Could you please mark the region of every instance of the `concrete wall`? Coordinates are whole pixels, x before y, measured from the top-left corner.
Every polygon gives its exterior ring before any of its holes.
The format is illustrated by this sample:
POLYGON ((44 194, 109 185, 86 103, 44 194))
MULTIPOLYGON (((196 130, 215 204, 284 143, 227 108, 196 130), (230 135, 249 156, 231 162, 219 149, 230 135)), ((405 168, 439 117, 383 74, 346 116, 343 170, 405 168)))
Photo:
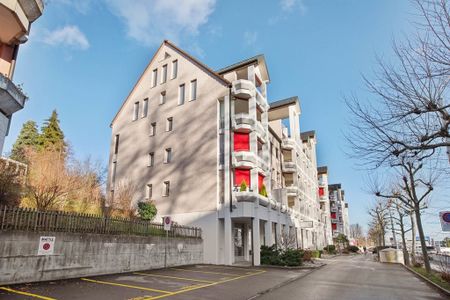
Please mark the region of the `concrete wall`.
MULTIPOLYGON (((40 232, 2 231, 0 235, 0 284, 7 284, 73 278, 85 276, 126 272, 164 267, 165 237, 114 236, 110 235, 40 232), (40 236, 55 236, 55 246, 53 255, 45 256, 37 256, 40 236)), ((183 238, 169 238, 167 262, 168 266, 172 266, 203 263, 203 243, 201 239, 183 238)))
POLYGON ((0 156, 1 156, 3 149, 4 142, 6 134, 8 127, 8 118, 4 115, 1 112, 0 114, 0 156))

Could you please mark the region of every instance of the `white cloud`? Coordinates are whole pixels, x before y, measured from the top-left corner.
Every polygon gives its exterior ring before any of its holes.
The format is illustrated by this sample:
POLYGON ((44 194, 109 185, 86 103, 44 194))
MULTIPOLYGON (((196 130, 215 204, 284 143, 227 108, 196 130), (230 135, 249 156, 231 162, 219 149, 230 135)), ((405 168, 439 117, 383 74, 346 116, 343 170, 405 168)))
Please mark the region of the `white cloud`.
POLYGON ((84 50, 88 49, 90 46, 89 42, 86 36, 80 30, 77 26, 70 25, 51 31, 47 31, 43 32, 41 40, 45 43, 49 45, 56 46, 67 46, 73 48, 84 50))
POLYGON ((258 37, 258 33, 254 31, 245 31, 244 34, 244 39, 245 43, 249 46, 254 46, 256 44, 258 37))
POLYGON ((153 45, 158 44, 164 39, 169 39, 178 42, 181 37, 197 35, 199 27, 207 22, 210 15, 214 10, 216 0, 134 0, 131 5, 129 0, 105 0, 111 11, 121 19, 125 23, 128 36, 146 45, 153 45))
POLYGON ((307 8, 306 7, 304 3, 304 0, 280 0, 280 4, 283 11, 287 12, 291 12, 295 10, 296 9, 298 9, 302 15, 303 14, 306 13, 307 8))

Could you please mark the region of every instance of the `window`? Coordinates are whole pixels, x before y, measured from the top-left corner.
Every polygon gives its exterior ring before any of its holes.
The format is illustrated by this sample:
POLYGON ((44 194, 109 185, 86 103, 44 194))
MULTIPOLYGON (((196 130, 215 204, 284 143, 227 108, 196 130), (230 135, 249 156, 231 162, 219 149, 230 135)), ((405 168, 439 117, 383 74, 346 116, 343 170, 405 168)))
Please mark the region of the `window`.
POLYGON ((148 113, 148 98, 147 98, 143 100, 143 107, 142 118, 143 118, 147 117, 148 113))
POLYGON ((177 77, 178 67, 178 61, 176 60, 175 59, 172 63, 172 77, 170 78, 175 79, 177 77))
POLYGON ((152 73, 152 87, 155 87, 157 84, 157 71, 159 70, 155 69, 154 69, 152 73))
POLYGON ((195 79, 190 82, 190 101, 196 100, 197 94, 197 80, 195 79))
POLYGON ((146 199, 151 199, 152 197, 152 184, 147 184, 146 187, 146 199))
POLYGON ((166 99, 166 91, 163 91, 162 93, 161 91, 159 104, 161 105, 165 103, 166 99))
POLYGON ((152 122, 154 123, 151 123, 150 132, 150 136, 154 136, 156 133, 156 122, 152 122))
POLYGON ((138 119, 139 113, 139 102, 135 102, 134 104, 133 113, 133 121, 136 121, 138 119))
POLYGON ((181 84, 179 87, 179 96, 178 105, 180 105, 184 104, 185 98, 185 84, 181 84))
POLYGON ((169 118, 167 118, 166 129, 166 131, 172 131, 173 127, 173 118, 171 117, 169 118))
POLYGON ((164 181, 163 192, 163 196, 167 197, 168 195, 169 197, 170 187, 170 181, 164 181))
POLYGON ((118 154, 119 144, 119 135, 117 135, 119 134, 115 135, 114 148, 114 154, 118 154))
POLYGON ((116 174, 117 162, 113 162, 111 176, 111 186, 114 187, 116 174))
POLYGON ((167 80, 167 64, 165 64, 164 66, 163 64, 162 71, 161 80, 161 84, 165 83, 167 80))
POLYGON ((152 167, 154 164, 154 152, 150 152, 152 153, 149 153, 148 158, 148 167, 152 167))
POLYGON ((169 163, 171 162, 172 154, 172 149, 170 148, 166 148, 165 150, 164 163, 169 163))

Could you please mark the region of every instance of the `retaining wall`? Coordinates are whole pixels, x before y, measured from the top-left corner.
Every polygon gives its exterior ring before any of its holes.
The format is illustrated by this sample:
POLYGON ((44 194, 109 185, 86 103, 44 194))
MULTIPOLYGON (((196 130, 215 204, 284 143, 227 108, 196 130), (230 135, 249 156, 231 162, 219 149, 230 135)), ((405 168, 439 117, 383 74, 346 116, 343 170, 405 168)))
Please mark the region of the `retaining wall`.
MULTIPOLYGON (((0 285, 7 284, 53 280, 81 277, 86 276, 117 273, 159 268, 164 267, 165 237, 155 236, 148 237, 136 236, 55 232, 0 231, 0 285), (38 255, 39 240, 41 236, 55 236, 54 255, 38 255)), ((167 266, 174 266, 203 263, 203 240, 198 238, 188 238, 172 237, 168 239, 167 266)))

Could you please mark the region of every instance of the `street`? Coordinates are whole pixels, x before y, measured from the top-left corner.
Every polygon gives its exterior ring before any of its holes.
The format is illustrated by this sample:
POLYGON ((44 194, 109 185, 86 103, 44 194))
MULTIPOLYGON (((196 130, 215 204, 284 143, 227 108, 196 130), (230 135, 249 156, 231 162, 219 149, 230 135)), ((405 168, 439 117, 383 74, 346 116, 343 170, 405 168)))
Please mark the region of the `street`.
POLYGON ((387 299, 446 299, 445 296, 441 295, 400 265, 388 264, 382 264, 372 261, 372 255, 361 255, 357 256, 341 256, 327 261, 328 265, 279 289, 264 295, 258 299, 281 299, 285 300, 294 299, 300 299, 304 300, 313 299, 343 299, 347 300, 380 299, 386 300, 387 299))

